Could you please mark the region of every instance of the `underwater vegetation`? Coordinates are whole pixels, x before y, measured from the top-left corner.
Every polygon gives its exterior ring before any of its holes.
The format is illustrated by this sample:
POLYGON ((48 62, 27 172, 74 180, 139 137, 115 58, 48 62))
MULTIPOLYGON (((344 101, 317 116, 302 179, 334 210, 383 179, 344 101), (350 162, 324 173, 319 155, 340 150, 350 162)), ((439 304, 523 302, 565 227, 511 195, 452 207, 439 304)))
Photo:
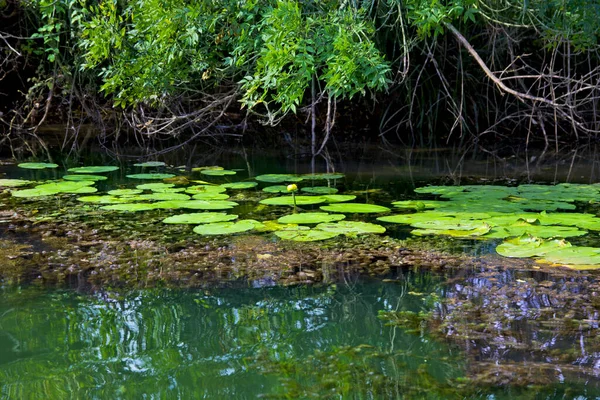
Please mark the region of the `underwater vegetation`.
MULTIPOLYGON (((239 181, 227 182, 229 176, 238 175, 238 171, 216 166, 193 168, 185 177, 163 171, 170 168, 160 161, 134 164, 145 172, 125 175, 132 180, 157 180, 126 187, 122 183, 118 188, 110 187, 110 176, 93 175, 117 171, 117 166, 89 166, 70 168, 63 180, 39 182, 16 179, 1 179, 0 186, 7 189, 13 197, 34 200, 64 194, 83 195, 76 199, 97 212, 140 212, 162 209, 171 214, 162 218, 162 224, 196 225, 190 229, 197 234, 206 236, 239 234, 244 232, 273 233, 278 239, 302 242, 327 240, 341 235, 349 237, 385 233, 387 228, 379 223, 408 225, 413 236, 444 236, 456 239, 485 240, 504 240, 495 248, 499 255, 514 258, 532 258, 541 263, 566 266, 576 269, 600 269, 600 248, 575 245, 565 239, 581 237, 600 230, 600 219, 595 214, 574 212, 584 204, 594 204, 600 193, 600 184, 578 184, 499 186, 492 185, 428 186, 415 189, 416 196, 429 198, 395 201, 390 206, 375 204, 362 194, 344 194, 343 173, 304 174, 265 174, 239 181), (176 210, 198 210, 194 213, 175 214, 176 210), (207 181, 194 178, 196 173, 203 175, 207 181), (100 191, 97 186, 100 182, 108 187, 100 191), (272 211, 264 212, 265 207, 273 207, 272 211), (267 213, 270 218, 256 218, 267 213)), ((34 163, 34 168, 52 168, 43 163, 34 163)), ((31 162, 19 166, 32 169, 31 162)))

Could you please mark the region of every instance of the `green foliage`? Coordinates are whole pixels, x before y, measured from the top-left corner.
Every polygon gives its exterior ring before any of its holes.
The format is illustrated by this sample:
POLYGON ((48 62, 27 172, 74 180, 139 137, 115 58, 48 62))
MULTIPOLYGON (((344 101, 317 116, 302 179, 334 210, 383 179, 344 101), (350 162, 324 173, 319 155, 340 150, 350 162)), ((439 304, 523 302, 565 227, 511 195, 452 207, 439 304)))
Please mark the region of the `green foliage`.
POLYGON ((281 106, 281 112, 295 111, 302 104, 305 93, 315 79, 323 82, 325 91, 331 96, 337 98, 350 98, 359 93, 364 95, 366 89, 381 90, 387 87, 390 66, 376 48, 372 39, 374 29, 361 10, 325 8, 330 3, 323 3, 321 9, 310 9, 318 6, 310 2, 306 4, 288 0, 279 2, 264 18, 260 28, 262 44, 254 73, 245 77, 241 82, 245 93, 242 103, 251 108, 263 102, 267 106, 273 102, 281 106))

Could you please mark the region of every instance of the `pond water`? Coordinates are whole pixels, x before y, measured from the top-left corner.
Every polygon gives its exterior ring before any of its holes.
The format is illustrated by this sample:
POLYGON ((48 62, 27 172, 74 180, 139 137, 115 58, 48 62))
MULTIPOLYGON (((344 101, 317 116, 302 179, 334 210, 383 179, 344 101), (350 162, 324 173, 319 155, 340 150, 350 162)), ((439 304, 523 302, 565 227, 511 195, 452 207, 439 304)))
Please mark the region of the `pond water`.
MULTIPOLYGON (((550 268, 530 262, 499 257, 494 251, 506 236, 481 240, 479 226, 466 238, 456 239, 451 235, 415 236, 414 227, 379 221, 381 214, 347 215, 346 220, 384 225, 388 236, 340 237, 299 247, 270 233, 206 238, 191 231, 193 226, 162 224, 163 218, 189 211, 162 209, 123 213, 99 209, 100 205, 84 204, 69 194, 40 198, 16 198, 7 191, 0 198, 0 274, 0 398, 133 398, 378 398, 585 399, 600 398, 600 287, 595 270, 550 268), (362 253, 377 250, 368 263, 385 266, 368 277, 327 257, 349 254, 358 247, 362 253), (414 245, 451 252, 452 257, 434 255, 435 270, 392 258, 414 245), (258 272, 239 268, 259 254, 258 272), (204 282, 202 271, 213 266, 221 272, 204 282), (318 253, 318 269, 306 257, 318 253), (199 254, 208 260, 201 268, 197 265, 199 254), (123 284, 122 279, 131 280, 132 287, 123 284)), ((346 176, 327 185, 358 197, 355 202, 388 206, 393 215, 413 212, 391 208, 391 201, 433 200, 436 193, 415 194, 414 189, 431 184, 497 184, 515 189, 520 184, 577 182, 587 186, 560 186, 551 202, 530 187, 501 195, 515 205, 530 197, 523 212, 544 211, 527 227, 585 229, 585 235, 566 238, 575 248, 600 246, 594 218, 599 209, 594 201, 581 201, 596 193, 600 172, 595 153, 576 153, 542 162, 528 153, 527 158, 473 158, 462 155, 398 151, 321 165, 319 172, 331 172, 331 166, 346 176), (578 223, 546 223, 547 213, 559 201, 565 204, 549 213, 589 213, 578 223)), ((189 166, 216 165, 240 170, 235 178, 195 174, 194 178, 216 183, 251 180, 248 175, 309 173, 307 162, 285 157, 259 157, 222 154, 188 162, 186 173, 163 167, 151 171, 190 175, 189 166)), ((104 174, 109 178, 94 185, 100 193, 147 183, 125 177, 141 170, 128 160, 110 160, 104 154, 83 163, 68 162, 56 169, 25 170, 12 165, 0 166, 0 179, 56 180, 65 175, 66 168, 82 165, 119 165, 122 169, 104 174)), ((259 205, 258 201, 276 195, 255 191, 231 193, 238 205, 223 212, 263 221, 290 214, 291 208, 259 205)), ((473 188, 459 193, 457 203, 474 204, 473 188)), ((320 205, 301 206, 302 211, 319 211, 320 205)), ((348 266, 360 263, 353 255, 343 262, 348 266)), ((484 235, 489 235, 496 226, 487 226, 484 235)), ((550 244, 550 237, 537 245, 550 244)))

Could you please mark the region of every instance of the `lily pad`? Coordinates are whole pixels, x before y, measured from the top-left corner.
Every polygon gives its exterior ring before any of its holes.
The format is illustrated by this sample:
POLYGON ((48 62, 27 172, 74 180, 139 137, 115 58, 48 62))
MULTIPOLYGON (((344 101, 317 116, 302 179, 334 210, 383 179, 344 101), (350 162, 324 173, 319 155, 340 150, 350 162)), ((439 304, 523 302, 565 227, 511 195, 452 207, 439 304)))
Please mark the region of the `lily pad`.
POLYGON ((85 167, 77 167, 68 169, 68 172, 76 173, 89 174, 102 173, 115 171, 119 169, 119 167, 115 166, 87 166, 85 167))
POLYGON ((275 185, 271 186, 268 186, 262 189, 263 192, 270 193, 288 193, 287 186, 285 185, 275 185))
POLYGON ((140 174, 136 174, 126 175, 127 178, 143 180, 147 180, 160 179, 160 180, 174 177, 176 176, 172 174, 160 173, 144 173, 140 174))
POLYGON ((496 247, 496 252, 504 257, 519 258, 526 258, 538 256, 543 256, 548 253, 561 248, 571 247, 570 243, 564 240, 545 240, 531 236, 523 236, 504 241, 504 242, 496 247))
POLYGON ((173 184, 163 183, 149 183, 145 184, 141 184, 136 186, 137 189, 146 190, 153 190, 153 191, 165 189, 172 188, 176 185, 173 184))
POLYGON ((30 185, 35 183, 34 181, 15 179, 0 179, 0 187, 18 187, 30 185))
POLYGON ((255 182, 230 182, 232 183, 228 183, 220 185, 220 186, 225 188, 228 189, 239 190, 246 189, 250 189, 255 187, 259 184, 255 182))
POLYGON ((306 174, 302 175, 303 178, 309 180, 328 180, 339 179, 344 178, 345 175, 340 173, 317 173, 313 174, 306 174))
POLYGON ((139 189, 117 189, 109 191, 108 190, 108 194, 112 196, 118 196, 135 195, 139 194, 143 192, 143 190, 139 189))
POLYGON ((145 203, 129 203, 125 204, 116 204, 99 207, 104 210, 114 211, 135 212, 142 211, 146 211, 155 209, 154 204, 150 203, 151 204, 145 203))
POLYGON ((485 223, 481 223, 480 225, 472 229, 467 230, 447 229, 414 229, 411 233, 418 236, 431 235, 438 235, 449 236, 458 238, 462 238, 477 237, 482 236, 486 234, 490 231, 491 227, 485 223))
POLYGON ((328 194, 326 195, 334 194, 338 192, 337 188, 328 187, 324 186, 316 186, 314 187, 307 187, 301 188, 301 191, 304 192, 312 194, 328 194))
POLYGON ((102 196, 87 196, 79 197, 77 200, 82 202, 98 204, 117 204, 128 203, 130 200, 119 197, 107 195, 102 196))
POLYGON ((277 221, 282 224, 316 224, 328 222, 339 221, 345 218, 345 215, 341 214, 332 214, 317 212, 312 213, 302 213, 287 215, 279 218, 277 221))
POLYGON ((321 195, 321 197, 323 197, 327 203, 337 203, 351 201, 356 199, 356 195, 345 195, 335 194, 331 194, 329 195, 321 195))
POLYGON ((380 225, 376 224, 363 222, 353 221, 341 221, 334 223, 321 223, 315 228, 323 231, 332 232, 349 236, 353 236, 363 234, 381 234, 385 232, 386 228, 380 225))
POLYGON ((239 233, 249 231, 255 228, 256 224, 254 223, 257 221, 249 220, 242 220, 235 222, 227 222, 211 223, 203 225, 196 226, 193 230, 194 232, 201 235, 223 235, 239 233))
MULTIPOLYGON (((282 205, 293 206, 294 204, 293 196, 289 195, 290 196, 283 196, 264 199, 260 201, 261 204, 272 205, 282 205)), ((299 195, 295 197, 297 205, 307 205, 323 203, 326 201, 322 196, 305 196, 299 195)))
POLYGON ((204 212, 202 213, 196 213, 182 214, 169 217, 164 219, 162 223, 173 224, 200 224, 221 222, 225 222, 234 220, 238 218, 238 215, 229 214, 212 212, 204 212))
POLYGON ((488 234, 485 235, 486 238, 501 238, 516 237, 524 235, 530 235, 535 237, 544 238, 561 237, 561 238, 582 236, 587 234, 587 231, 580 230, 576 227, 558 226, 538 225, 530 224, 525 222, 521 222, 508 226, 493 227, 488 234))
POLYGON ((34 169, 38 170, 43 169, 51 169, 56 168, 59 166, 57 164, 51 163, 37 163, 32 162, 28 163, 22 163, 18 164, 18 167, 26 169, 34 169))
POLYGON ((235 175, 236 173, 235 171, 223 169, 207 169, 200 171, 202 174, 210 176, 218 176, 235 175))
POLYGON ((63 193, 76 194, 84 194, 97 192, 97 188, 90 186, 95 183, 92 181, 62 181, 60 182, 52 182, 36 186, 35 188, 22 190, 12 192, 12 196, 21 198, 47 196, 63 193))
POLYGON ((210 192, 206 193, 200 193, 193 195, 193 199, 202 200, 225 200, 229 198, 229 197, 230 196, 225 193, 219 193, 210 192))
POLYGON ((137 196, 137 199, 145 201, 186 201, 190 200, 190 196, 182 193, 160 193, 157 192, 149 194, 145 194, 137 196))
POLYGON ((259 232, 273 232, 283 230, 307 230, 311 228, 304 226, 300 226, 293 224, 280 224, 279 222, 272 220, 267 221, 263 221, 261 227, 255 227, 255 230, 259 232))
POLYGON ((572 265, 596 265, 600 264, 600 248, 572 246, 573 247, 565 247, 546 253, 543 257, 544 261, 557 264, 572 265))
POLYGON ((149 162, 138 163, 134 164, 134 166, 141 167, 159 167, 167 165, 164 163, 166 162, 156 161, 147 161, 149 162))
POLYGON ((388 212, 391 210, 389 208, 382 206, 370 204, 354 203, 342 203, 340 204, 333 204, 319 207, 323 210, 330 212, 353 213, 381 213, 388 212))
POLYGON ((449 214, 442 212, 424 212, 420 213, 401 214, 379 217, 376 219, 383 222, 403 224, 411 224, 418 221, 427 221, 440 218, 447 218, 449 214))
POLYGON ((194 185, 196 186, 191 186, 186 189, 186 193, 196 195, 194 194, 205 193, 222 193, 226 192, 226 188, 223 187, 218 185, 194 185))
POLYGON ((412 209, 416 210, 433 209, 444 205, 447 201, 423 200, 409 200, 407 201, 396 201, 391 204, 395 207, 402 209, 412 209))
POLYGON ((75 174, 73 175, 67 175, 63 176, 64 181, 65 180, 72 181, 82 181, 86 180, 91 181, 98 181, 105 180, 109 179, 106 176, 81 174, 79 175, 75 174))
POLYGON ((457 218, 449 217, 444 217, 446 218, 441 218, 424 221, 416 221, 410 224, 413 227, 423 229, 453 230, 472 230, 481 227, 485 222, 481 220, 465 220, 457 218))
POLYGON ((154 203, 155 208, 166 209, 179 209, 183 208, 187 209, 210 210, 222 210, 231 209, 239 204, 231 201, 220 200, 189 200, 187 201, 163 201, 154 203))
POLYGON ((299 182, 305 179, 302 176, 290 174, 263 174, 265 175, 260 175, 254 178, 258 181, 272 183, 296 182, 299 182))
POLYGON ((303 242, 319 241, 333 238, 339 235, 339 233, 313 229, 314 230, 286 230, 276 231, 275 235, 282 239, 303 242))

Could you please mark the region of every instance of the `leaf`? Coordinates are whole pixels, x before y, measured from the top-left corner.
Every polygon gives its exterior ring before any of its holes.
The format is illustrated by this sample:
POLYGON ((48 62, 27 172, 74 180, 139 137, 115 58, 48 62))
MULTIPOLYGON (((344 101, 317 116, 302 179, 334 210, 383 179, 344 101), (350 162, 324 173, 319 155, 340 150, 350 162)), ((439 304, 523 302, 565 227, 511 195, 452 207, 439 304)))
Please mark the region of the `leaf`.
POLYGON ((115 171, 119 169, 119 167, 113 166, 88 166, 84 167, 77 167, 68 169, 68 172, 77 173, 87 174, 91 174, 109 172, 115 171))
POLYGON ((339 204, 333 204, 325 206, 321 206, 320 208, 325 211, 331 212, 352 213, 383 213, 391 211, 389 208, 382 206, 370 204, 352 203, 341 203, 339 204))
POLYGON ((302 213, 287 215, 279 218, 277 221, 282 224, 315 224, 327 222, 338 221, 344 219, 346 215, 340 214, 331 214, 325 213, 316 212, 312 213, 302 213))
POLYGON ((35 163, 31 162, 33 163, 22 163, 18 164, 18 167, 26 169, 51 169, 56 168, 59 166, 57 164, 51 163, 35 163))
POLYGON ((168 217, 163 220, 163 223, 172 224, 201 224, 208 223, 225 222, 234 220, 238 218, 238 215, 210 212, 201 212, 203 213, 198 213, 182 214, 168 217))

